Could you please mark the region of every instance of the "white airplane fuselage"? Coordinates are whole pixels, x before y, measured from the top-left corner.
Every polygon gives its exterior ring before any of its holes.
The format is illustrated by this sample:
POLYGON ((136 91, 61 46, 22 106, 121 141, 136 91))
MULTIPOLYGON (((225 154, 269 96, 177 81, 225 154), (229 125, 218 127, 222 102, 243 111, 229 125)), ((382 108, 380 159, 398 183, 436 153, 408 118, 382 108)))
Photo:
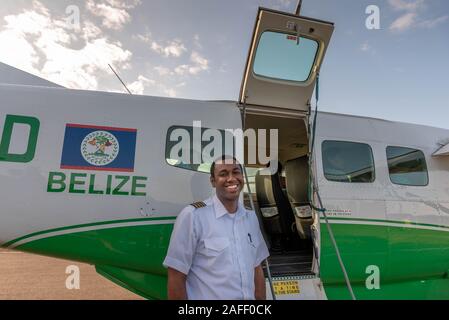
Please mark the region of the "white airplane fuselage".
MULTIPOLYGON (((0 85, 1 108, 0 121, 0 186, 3 202, 0 217, 0 245, 8 248, 91 263, 95 265, 99 273, 148 298, 166 298, 166 272, 162 266, 176 215, 188 204, 206 198, 213 194, 208 174, 185 169, 168 161, 168 134, 173 126, 192 127, 193 121, 201 121, 203 128, 226 129, 242 128, 241 112, 236 103, 187 100, 52 88, 11 85, 0 85), (106 147, 115 149, 113 156, 92 161, 88 156, 103 149, 101 131, 111 134, 106 147)), ((449 130, 338 114, 318 113, 312 168, 318 189, 356 297, 369 299, 384 298, 449 298, 449 159, 445 156, 431 156, 443 145, 449 142, 449 130), (322 148, 326 141, 367 144, 372 152, 374 173, 371 182, 331 181, 324 174, 322 148), (428 182, 426 186, 409 186, 392 183, 386 153, 388 147, 402 147, 422 151, 427 166, 428 182), (373 274, 381 283, 370 285, 373 274)), ((314 271, 324 286, 325 298, 348 298, 348 293, 323 214, 314 211, 314 224, 318 234, 316 242, 319 259, 314 265, 314 271)), ((314 206, 320 207, 314 194, 314 206)))

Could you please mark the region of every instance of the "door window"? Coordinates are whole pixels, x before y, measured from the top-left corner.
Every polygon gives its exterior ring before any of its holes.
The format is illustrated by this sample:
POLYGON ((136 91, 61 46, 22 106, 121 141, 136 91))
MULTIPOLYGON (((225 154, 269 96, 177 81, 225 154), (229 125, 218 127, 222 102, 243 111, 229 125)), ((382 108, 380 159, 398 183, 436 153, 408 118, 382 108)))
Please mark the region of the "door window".
POLYGON ((261 35, 254 62, 254 73, 260 76, 283 80, 302 82, 306 81, 310 76, 318 49, 318 42, 307 38, 295 36, 283 33, 274 32, 270 31, 266 31, 261 35))

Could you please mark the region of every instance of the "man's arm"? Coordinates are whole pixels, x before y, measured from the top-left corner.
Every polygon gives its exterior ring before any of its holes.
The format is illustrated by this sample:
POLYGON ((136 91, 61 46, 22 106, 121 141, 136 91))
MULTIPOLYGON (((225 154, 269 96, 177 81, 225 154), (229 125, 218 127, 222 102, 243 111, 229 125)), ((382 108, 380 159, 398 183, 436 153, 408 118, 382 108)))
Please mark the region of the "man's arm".
POLYGON ((168 299, 171 300, 187 300, 186 283, 186 275, 174 269, 169 267, 168 270, 168 299))
POLYGON ((193 213, 194 209, 192 206, 188 206, 181 211, 176 220, 170 240, 169 247, 163 265, 164 267, 168 268, 168 276, 167 291, 169 299, 187 299, 186 282, 187 275, 190 269, 196 249, 197 239, 194 224, 194 218, 193 213))
POLYGON ((258 300, 266 300, 266 292, 265 279, 263 270, 262 265, 260 265, 255 268, 254 276, 255 286, 255 299, 258 300))

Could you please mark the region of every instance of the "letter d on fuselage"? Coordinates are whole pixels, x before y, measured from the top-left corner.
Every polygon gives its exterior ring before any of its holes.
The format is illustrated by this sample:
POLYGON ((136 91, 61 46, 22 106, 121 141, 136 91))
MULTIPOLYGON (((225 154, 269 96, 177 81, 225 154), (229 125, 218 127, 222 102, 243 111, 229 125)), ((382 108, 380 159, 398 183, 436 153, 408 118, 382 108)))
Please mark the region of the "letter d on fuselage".
POLYGON ((7 115, 6 117, 2 135, 0 143, 0 161, 7 162, 12 162, 27 163, 32 161, 35 154, 40 124, 39 120, 37 118, 25 116, 13 115, 7 115), (17 136, 19 137, 13 136, 14 124, 23 124, 29 126, 29 134, 27 139, 26 148, 24 152, 20 154, 10 153, 11 140, 16 139, 21 139, 24 137, 17 136))

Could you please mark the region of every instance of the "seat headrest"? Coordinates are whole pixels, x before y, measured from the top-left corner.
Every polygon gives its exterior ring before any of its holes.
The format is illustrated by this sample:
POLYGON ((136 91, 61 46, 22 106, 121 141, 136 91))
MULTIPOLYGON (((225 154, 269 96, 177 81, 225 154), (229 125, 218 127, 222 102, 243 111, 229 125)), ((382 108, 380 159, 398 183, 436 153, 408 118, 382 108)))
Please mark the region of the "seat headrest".
POLYGON ((294 202, 303 203, 308 201, 308 194, 307 196, 309 177, 309 169, 308 156, 304 156, 286 162, 285 168, 286 180, 286 186, 288 195, 290 199, 294 202))
POLYGON ((259 170, 258 170, 255 176, 255 184, 256 190, 257 200, 260 206, 271 204, 275 204, 275 200, 273 190, 271 176, 267 175, 261 175, 259 170))

